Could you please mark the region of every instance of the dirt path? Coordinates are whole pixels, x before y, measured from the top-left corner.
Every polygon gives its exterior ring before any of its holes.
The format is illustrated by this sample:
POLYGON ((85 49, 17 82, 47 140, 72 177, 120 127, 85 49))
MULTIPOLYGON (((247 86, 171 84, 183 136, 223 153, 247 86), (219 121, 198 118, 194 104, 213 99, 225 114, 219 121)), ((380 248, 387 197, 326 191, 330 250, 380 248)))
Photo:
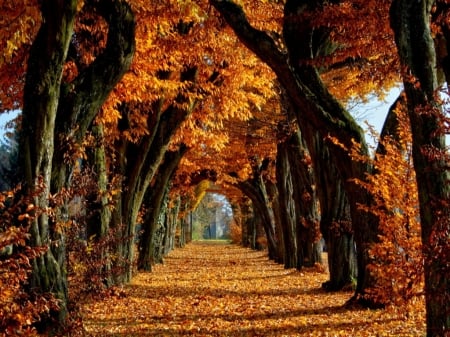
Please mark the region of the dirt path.
POLYGON ((327 275, 313 270, 298 271, 286 270, 281 266, 268 261, 265 253, 252 251, 233 245, 217 245, 195 243, 174 251, 165 259, 165 264, 156 266, 153 272, 138 274, 130 285, 124 288, 126 296, 107 298, 99 302, 90 303, 84 306, 83 313, 85 328, 91 336, 112 336, 116 337, 133 336, 424 336, 423 311, 410 313, 404 310, 390 311, 351 310, 342 307, 352 293, 323 293, 319 286, 327 279, 327 275))

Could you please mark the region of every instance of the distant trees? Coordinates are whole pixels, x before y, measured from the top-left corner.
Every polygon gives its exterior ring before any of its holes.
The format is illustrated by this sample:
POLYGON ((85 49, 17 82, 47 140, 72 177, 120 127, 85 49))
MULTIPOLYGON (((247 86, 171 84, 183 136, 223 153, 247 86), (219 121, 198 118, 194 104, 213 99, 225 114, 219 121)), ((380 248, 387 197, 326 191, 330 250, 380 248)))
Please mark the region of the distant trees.
POLYGON ((17 169, 18 161, 18 136, 17 129, 12 129, 8 128, 8 131, 3 135, 3 139, 0 140, 0 191, 12 190, 19 181, 17 169))

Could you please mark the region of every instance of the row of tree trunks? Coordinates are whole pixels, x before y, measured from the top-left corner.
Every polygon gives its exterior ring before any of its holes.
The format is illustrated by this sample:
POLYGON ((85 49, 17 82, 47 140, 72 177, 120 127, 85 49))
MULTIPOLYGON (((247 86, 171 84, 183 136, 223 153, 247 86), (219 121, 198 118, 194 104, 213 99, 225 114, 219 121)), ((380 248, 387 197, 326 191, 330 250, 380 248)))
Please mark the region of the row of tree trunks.
MULTIPOLYGON (((185 146, 181 146, 177 151, 169 151, 165 154, 163 163, 160 166, 157 173, 154 178, 152 183, 147 191, 144 202, 144 206, 147 210, 143 220, 139 242, 138 269, 146 271, 150 271, 152 266, 155 262, 153 259, 153 252, 158 248, 154 246, 155 241, 153 240, 158 226, 158 221, 161 213, 169 212, 167 209, 163 209, 164 199, 167 198, 167 188, 180 161, 187 149, 185 146)), ((172 233, 165 233, 166 237, 172 233)), ((168 213, 167 218, 171 218, 168 213)))
MULTIPOLYGON (((315 130, 323 140, 332 136, 349 149, 355 141, 360 146, 362 154, 368 154, 363 132, 347 111, 343 107, 328 91, 319 76, 318 70, 304 61, 310 60, 316 53, 311 49, 319 45, 321 50, 326 50, 326 44, 328 40, 319 34, 313 34, 314 29, 305 22, 298 20, 298 16, 305 10, 313 8, 302 2, 292 1, 287 1, 285 5, 285 16, 283 34, 288 53, 284 53, 277 48, 276 44, 269 35, 252 27, 248 22, 242 8, 230 1, 210 0, 215 8, 219 10, 226 20, 234 30, 241 41, 273 69, 290 102, 294 108, 300 129, 303 133, 306 128, 315 130)), ((368 248, 377 238, 377 220, 358 208, 358 203, 370 203, 370 196, 365 189, 351 182, 356 178, 365 181, 366 175, 371 169, 368 164, 352 160, 341 146, 329 141, 326 145, 341 180, 349 201, 351 218, 358 250, 358 279, 355 298, 362 298, 366 289, 370 286, 373 281, 365 268, 370 262, 368 248)), ((314 144, 308 143, 308 149, 314 144)))
MULTIPOLYGON (((152 133, 144 137, 137 143, 133 143, 123 138, 118 141, 116 145, 117 152, 120 157, 120 175, 127 178, 123 183, 122 194, 116 203, 121 207, 115 207, 112 226, 114 227, 123 226, 124 230, 121 236, 125 239, 120 250, 124 259, 130 262, 134 261, 134 247, 133 243, 136 229, 136 221, 144 199, 145 194, 150 183, 154 178, 167 150, 171 138, 181 124, 195 108, 196 103, 192 102, 184 109, 179 106, 189 103, 180 94, 173 103, 162 111, 162 103, 158 102, 152 105, 152 110, 147 112, 148 116, 148 123, 153 129, 152 133)), ((196 67, 186 69, 180 75, 180 81, 190 83, 194 87, 198 71, 196 67)), ((125 105, 123 111, 122 131, 126 131, 130 127, 127 122, 129 111, 125 105)), ((120 282, 130 282, 132 275, 131 262, 128 269, 122 276, 120 282)))
MULTIPOLYGON (((277 255, 277 244, 275 234, 275 227, 273 211, 271 204, 269 202, 269 197, 266 190, 266 186, 263 175, 264 174, 266 162, 259 162, 256 158, 253 167, 253 177, 243 182, 238 183, 238 187, 252 202, 254 214, 254 219, 260 219, 262 226, 264 229, 267 240, 267 245, 269 253, 269 258, 273 260, 278 260, 277 255)), ((259 226, 255 226, 255 232, 258 227, 259 226)), ((255 245, 259 244, 257 241, 255 245)))

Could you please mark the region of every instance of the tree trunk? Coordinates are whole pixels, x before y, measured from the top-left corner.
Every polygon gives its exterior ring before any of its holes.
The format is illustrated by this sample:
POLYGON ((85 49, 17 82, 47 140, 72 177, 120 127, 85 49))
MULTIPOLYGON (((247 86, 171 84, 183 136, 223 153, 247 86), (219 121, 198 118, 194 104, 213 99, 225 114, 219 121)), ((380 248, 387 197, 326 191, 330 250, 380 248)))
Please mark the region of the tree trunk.
POLYGON ((280 217, 280 227, 282 227, 284 247, 284 268, 294 268, 298 267, 296 224, 295 204, 293 199, 294 189, 292 181, 291 170, 289 159, 289 152, 291 149, 287 140, 278 143, 277 148, 276 171, 276 176, 279 195, 279 203, 281 208, 280 217))
POLYGON ((305 135, 310 143, 314 145, 311 148, 313 163, 317 185, 317 193, 320 203, 321 212, 320 229, 328 248, 327 251, 330 280, 322 284, 324 288, 331 291, 337 291, 348 286, 352 286, 358 276, 356 247, 363 254, 361 245, 356 246, 354 239, 352 222, 350 212, 349 202, 341 179, 326 147, 320 135, 316 132, 308 132, 305 135))
POLYGON ((166 152, 163 162, 159 168, 157 173, 154 178, 153 184, 148 189, 144 204, 148 208, 142 226, 142 232, 139 243, 138 269, 147 271, 151 271, 152 259, 152 251, 159 247, 152 247, 153 240, 162 209, 164 199, 167 193, 169 183, 180 161, 187 149, 185 146, 181 146, 177 151, 170 151, 166 152))
POLYGON ((282 225, 283 223, 282 219, 282 215, 284 211, 281 207, 279 200, 279 195, 277 186, 278 185, 270 181, 266 181, 266 187, 269 199, 269 203, 272 205, 272 209, 274 218, 275 230, 275 235, 277 244, 276 249, 277 249, 275 258, 275 262, 283 264, 285 263, 285 247, 283 231, 282 225))
POLYGON ((299 130, 290 136, 289 141, 290 152, 288 150, 288 158, 292 172, 291 175, 295 187, 293 197, 294 201, 296 218, 295 220, 296 226, 299 267, 304 266, 311 266, 317 263, 321 263, 320 241, 321 237, 320 230, 320 219, 318 207, 318 201, 315 187, 316 183, 310 153, 299 130))
MULTIPOLYGON (((363 131, 345 109, 329 92, 321 80, 317 69, 309 63, 315 56, 315 49, 326 50, 328 41, 325 34, 306 21, 298 20, 298 15, 309 9, 308 4, 292 0, 286 2, 285 9, 283 35, 288 53, 281 51, 273 39, 266 33, 256 29, 249 24, 241 7, 230 1, 210 0, 214 7, 219 10, 244 44, 273 69, 280 83, 285 90, 294 108, 299 126, 303 133, 308 128, 316 130, 323 139, 333 138, 349 149, 355 143, 360 145, 360 153, 367 156, 368 152, 363 131)), ((371 168, 367 163, 352 160, 344 148, 332 141, 327 141, 327 147, 338 172, 348 197, 355 236, 359 251, 358 258, 358 279, 355 298, 364 298, 365 290, 375 282, 366 268, 370 262, 368 251, 369 245, 377 240, 378 223, 377 219, 359 208, 358 203, 369 204, 372 198, 364 188, 354 183, 354 178, 364 181, 371 168)))
POLYGON ((252 200, 253 206, 254 218, 260 218, 260 223, 264 229, 266 235, 269 254, 269 258, 273 260, 276 258, 276 238, 275 240, 273 217, 271 208, 268 197, 262 177, 257 168, 254 173, 255 177, 251 180, 239 183, 238 186, 244 194, 252 200))
MULTIPOLYGON (((148 111, 148 124, 153 126, 153 131, 147 136, 142 138, 139 143, 133 144, 125 139, 123 139, 116 144, 122 162, 127 164, 123 164, 121 175, 127 179, 124 183, 121 199, 121 213, 114 217, 115 221, 120 221, 119 224, 124 224, 124 232, 122 236, 127 239, 123 244, 121 249, 124 259, 128 261, 130 267, 122 276, 122 282, 127 282, 131 280, 132 272, 131 266, 134 259, 134 253, 133 240, 135 233, 136 220, 146 191, 150 183, 153 179, 160 165, 167 150, 171 138, 184 120, 186 119, 196 106, 196 101, 190 102, 187 108, 181 108, 182 103, 186 103, 186 98, 180 94, 171 105, 163 111, 160 103, 153 104, 153 108, 157 111, 148 111)), ((197 67, 191 67, 181 73, 180 78, 181 82, 190 82, 193 88, 198 72, 197 67)), ((123 117, 122 124, 127 125, 120 131, 124 131, 129 127, 127 124, 127 108, 125 104, 123 107, 123 117)))
POLYGON ((173 202, 174 202, 174 206, 170 208, 169 225, 168 227, 169 231, 167 234, 167 239, 164 254, 165 255, 166 255, 175 248, 175 241, 176 231, 178 226, 179 220, 179 215, 181 204, 181 198, 182 197, 178 196, 177 197, 173 202))
POLYGON ((153 236, 151 238, 150 244, 151 262, 153 265, 159 263, 163 263, 163 245, 164 237, 166 230, 166 224, 168 201, 168 195, 166 192, 164 195, 163 202, 161 206, 161 211, 158 215, 154 232, 153 236))
MULTIPOLYGON (((51 293, 61 302, 58 312, 52 313, 57 322, 56 330, 64 324, 67 314, 67 278, 65 254, 65 238, 61 226, 56 226, 49 217, 45 210, 50 206, 49 201, 51 180, 52 162, 54 151, 54 136, 55 122, 59 101, 63 68, 72 35, 77 1, 50 0, 42 3, 41 8, 43 22, 30 50, 24 93, 22 132, 20 142, 20 153, 26 192, 34 198, 33 204, 39 209, 30 227, 31 236, 30 240, 32 246, 42 246, 48 248, 45 253, 31 262, 33 267, 30 282, 31 289, 42 293, 51 293)), ((41 323, 45 329, 51 327, 50 320, 45 320, 41 323)))
POLYGON ((250 247, 250 220, 252 217, 252 211, 251 206, 249 203, 248 199, 244 199, 247 200, 241 204, 241 215, 242 213, 241 229, 242 233, 241 234, 241 242, 242 246, 247 248, 250 247))
POLYGON ((256 226, 257 228, 257 223, 260 222, 260 217, 258 212, 255 212, 255 208, 252 204, 252 216, 248 218, 247 227, 247 235, 248 247, 253 250, 256 250, 257 233, 256 226))
POLYGON ((450 331, 450 295, 449 291, 450 269, 448 262, 450 231, 450 197, 448 157, 443 129, 443 122, 446 117, 436 98, 438 86, 437 79, 437 68, 435 47, 430 26, 431 11, 435 1, 427 0, 416 1, 394 0, 391 9, 391 25, 393 29, 400 58, 405 70, 403 77, 413 140, 413 156, 418 188, 423 250, 425 260, 424 264, 427 323, 427 336, 446 336, 450 331))
MULTIPOLYGON (((106 164, 106 156, 105 151, 102 125, 94 125, 92 131, 97 143, 92 152, 90 162, 92 163, 95 183, 92 190, 86 197, 89 211, 88 212, 86 222, 86 233, 89 241, 92 237, 95 242, 100 242, 108 234, 111 217, 111 212, 108 197, 106 193, 108 189, 108 180, 106 164)), ((108 247, 103 245, 98 248, 102 249, 100 253, 100 257, 105 263, 101 272, 105 278, 106 285, 109 286, 113 284, 111 272, 111 266, 109 256, 109 251, 114 247, 108 247)))

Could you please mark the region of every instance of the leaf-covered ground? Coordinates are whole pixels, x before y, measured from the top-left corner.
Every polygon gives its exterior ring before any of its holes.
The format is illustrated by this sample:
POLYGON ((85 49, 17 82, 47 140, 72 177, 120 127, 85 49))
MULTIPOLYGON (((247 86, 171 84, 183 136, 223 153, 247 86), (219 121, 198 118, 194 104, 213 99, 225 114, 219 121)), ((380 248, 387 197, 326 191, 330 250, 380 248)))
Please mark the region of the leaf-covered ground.
POLYGON ((83 317, 85 328, 90 336, 319 336, 425 336, 423 303, 417 303, 409 308, 378 310, 347 308, 343 306, 352 294, 351 292, 326 293, 321 290, 321 283, 327 280, 327 274, 313 269, 304 271, 286 270, 280 265, 270 262, 264 252, 256 252, 233 245, 193 243, 182 249, 175 249, 165 260, 165 264, 156 266, 152 273, 139 273, 131 284, 125 287, 123 296, 114 296, 87 303, 83 307, 83 317))

